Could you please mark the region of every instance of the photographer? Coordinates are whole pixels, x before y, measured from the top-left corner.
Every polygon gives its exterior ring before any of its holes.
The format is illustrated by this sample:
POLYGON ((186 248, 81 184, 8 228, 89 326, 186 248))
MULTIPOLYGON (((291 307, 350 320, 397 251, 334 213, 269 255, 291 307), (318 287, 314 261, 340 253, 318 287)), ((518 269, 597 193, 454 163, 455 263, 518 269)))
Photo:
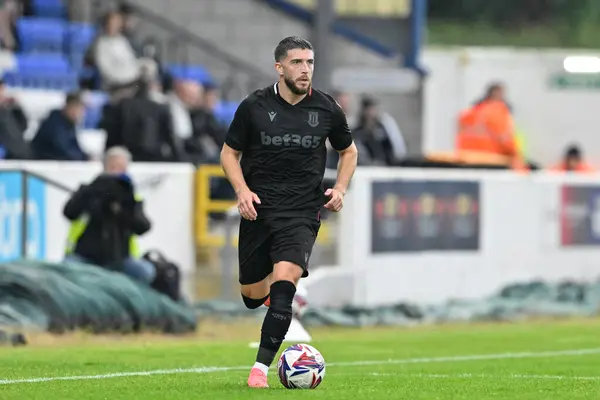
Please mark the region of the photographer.
POLYGON ((127 166, 131 158, 130 153, 123 147, 113 147, 105 153, 104 172, 88 185, 82 185, 66 204, 63 213, 72 223, 67 242, 66 260, 94 264, 109 269, 122 272, 134 279, 150 284, 154 280, 156 273, 155 267, 149 262, 140 258, 135 236, 144 234, 150 230, 150 223, 143 212, 142 204, 134 193, 133 184, 127 172, 127 166))

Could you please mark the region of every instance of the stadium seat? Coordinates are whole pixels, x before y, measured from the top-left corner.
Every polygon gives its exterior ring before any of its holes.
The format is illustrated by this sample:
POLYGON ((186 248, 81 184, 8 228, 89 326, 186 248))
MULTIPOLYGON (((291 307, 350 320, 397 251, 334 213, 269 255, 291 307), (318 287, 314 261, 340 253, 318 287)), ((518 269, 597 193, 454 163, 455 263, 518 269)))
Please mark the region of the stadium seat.
POLYGON ((21 54, 17 55, 17 67, 19 72, 36 73, 66 73, 71 72, 70 64, 66 58, 61 54, 49 53, 34 53, 30 54, 21 54))
POLYGON ((85 128, 92 129, 96 129, 102 117, 103 108, 107 101, 109 97, 106 93, 97 91, 87 92, 85 97, 86 111, 84 125, 85 128))
POLYGON ((100 122, 102 118, 102 108, 93 108, 87 107, 85 113, 84 128, 89 129, 97 129, 100 122))
POLYGON ((84 67, 84 62, 86 53, 96 37, 96 29, 91 25, 83 23, 71 23, 67 25, 65 40, 65 52, 73 69, 80 72, 84 67))
POLYGON ((229 126, 229 125, 233 119, 234 115, 239 103, 235 102, 231 102, 221 101, 217 105, 214 111, 215 116, 219 122, 224 125, 229 126))
POLYGON ((36 89, 57 90, 67 92, 76 90, 78 86, 78 79, 76 74, 72 72, 46 71, 12 71, 5 73, 4 78, 5 81, 8 86, 36 89))
POLYGON ((33 0, 32 3, 33 12, 36 16, 41 17, 49 18, 66 19, 68 15, 67 16, 67 11, 65 6, 61 0, 33 0))
POLYGON ((20 18, 17 23, 17 29, 21 44, 23 53, 42 52, 62 52, 65 35, 65 23, 61 21, 49 19, 29 18, 20 18))
POLYGON ((203 84, 215 82, 210 74, 204 67, 200 66, 174 65, 169 65, 167 69, 173 77, 175 79, 180 79, 193 80, 199 82, 203 84))
POLYGON ((80 72, 84 69, 85 53, 83 52, 71 52, 69 53, 68 54, 68 59, 71 66, 73 70, 80 72))
POLYGON ((66 32, 66 49, 64 50, 71 52, 78 52, 85 53, 96 36, 96 28, 90 24, 80 23, 71 23, 67 25, 66 32))

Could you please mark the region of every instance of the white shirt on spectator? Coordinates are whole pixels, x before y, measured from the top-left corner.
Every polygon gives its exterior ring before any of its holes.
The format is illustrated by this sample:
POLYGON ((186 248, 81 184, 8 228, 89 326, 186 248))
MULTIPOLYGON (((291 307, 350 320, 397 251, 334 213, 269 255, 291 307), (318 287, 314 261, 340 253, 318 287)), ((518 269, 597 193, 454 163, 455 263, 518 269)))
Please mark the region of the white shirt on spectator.
POLYGON ((174 131, 177 136, 182 139, 187 139, 191 137, 193 132, 193 127, 190 112, 186 106, 179 98, 174 92, 168 95, 168 100, 172 116, 173 121, 174 131))
POLYGON ((104 85, 108 86, 131 83, 139 77, 139 64, 135 54, 128 40, 122 35, 116 36, 101 36, 96 43, 94 58, 101 75, 104 85))

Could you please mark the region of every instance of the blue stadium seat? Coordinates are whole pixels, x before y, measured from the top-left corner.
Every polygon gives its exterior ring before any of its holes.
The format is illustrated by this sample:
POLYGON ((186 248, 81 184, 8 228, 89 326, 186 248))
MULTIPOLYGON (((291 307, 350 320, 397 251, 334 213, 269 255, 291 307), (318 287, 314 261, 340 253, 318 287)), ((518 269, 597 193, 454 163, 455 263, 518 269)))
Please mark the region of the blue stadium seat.
POLYGON ((69 59, 71 65, 74 70, 79 71, 83 70, 85 56, 89 48, 96 36, 96 29, 91 25, 83 23, 71 23, 67 25, 65 41, 65 51, 69 59))
POLYGON ((102 113, 104 105, 108 102, 109 97, 106 93, 98 91, 87 92, 85 99, 86 107, 86 115, 84 123, 85 128, 94 129, 98 128, 98 125, 102 117, 102 113))
POLYGON ((61 21, 49 19, 29 18, 20 18, 17 23, 17 29, 22 47, 22 52, 26 53, 35 52, 62 52, 65 35, 65 23, 61 21))
POLYGON ((46 53, 34 53, 30 54, 17 54, 17 67, 19 72, 46 73, 65 73, 72 72, 68 61, 62 54, 46 53))
POLYGON ((220 123, 226 126, 229 126, 232 120, 239 104, 238 102, 234 102, 220 101, 216 106, 215 111, 214 109, 215 116, 220 123))
POLYGON ((203 84, 214 82, 214 81, 209 72, 202 66, 171 65, 168 65, 167 69, 173 77, 175 79, 181 79, 192 80, 197 81, 203 84))
POLYGON ((66 32, 66 50, 70 52, 86 52, 89 47, 94 40, 96 35, 96 28, 90 24, 80 23, 71 23, 67 25, 66 32))
POLYGON ((85 52, 80 52, 74 51, 76 52, 70 52, 68 55, 69 62, 73 70, 78 71, 82 71, 84 67, 85 56, 85 52))
POLYGON ((9 86, 37 89, 57 90, 67 92, 77 90, 78 86, 78 79, 76 74, 72 72, 53 72, 11 71, 4 74, 5 83, 9 86))
POLYGON ((84 124, 84 128, 89 129, 98 129, 98 126, 102 118, 102 108, 92 107, 86 107, 86 110, 84 124))
POLYGON ((67 14, 67 10, 65 6, 61 0, 33 0, 32 5, 34 15, 41 17, 49 18, 66 19, 68 15, 67 14))

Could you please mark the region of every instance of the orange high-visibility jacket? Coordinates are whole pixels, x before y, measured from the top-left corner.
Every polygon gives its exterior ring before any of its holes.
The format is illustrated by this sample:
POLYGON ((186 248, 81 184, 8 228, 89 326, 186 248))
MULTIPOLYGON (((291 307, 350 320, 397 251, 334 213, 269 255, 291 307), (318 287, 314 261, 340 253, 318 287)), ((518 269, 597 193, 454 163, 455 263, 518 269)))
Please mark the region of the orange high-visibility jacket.
POLYGON ((578 165, 576 169, 572 170, 568 170, 566 169, 566 165, 563 161, 554 166, 549 169, 550 172, 559 173, 563 172, 586 173, 596 173, 597 171, 590 165, 585 162, 581 161, 578 165))
POLYGON ((459 117, 458 131, 456 139, 456 148, 458 152, 465 151, 471 151, 506 156, 510 158, 519 156, 513 120, 509 110, 503 101, 490 100, 486 100, 461 113, 459 117))

